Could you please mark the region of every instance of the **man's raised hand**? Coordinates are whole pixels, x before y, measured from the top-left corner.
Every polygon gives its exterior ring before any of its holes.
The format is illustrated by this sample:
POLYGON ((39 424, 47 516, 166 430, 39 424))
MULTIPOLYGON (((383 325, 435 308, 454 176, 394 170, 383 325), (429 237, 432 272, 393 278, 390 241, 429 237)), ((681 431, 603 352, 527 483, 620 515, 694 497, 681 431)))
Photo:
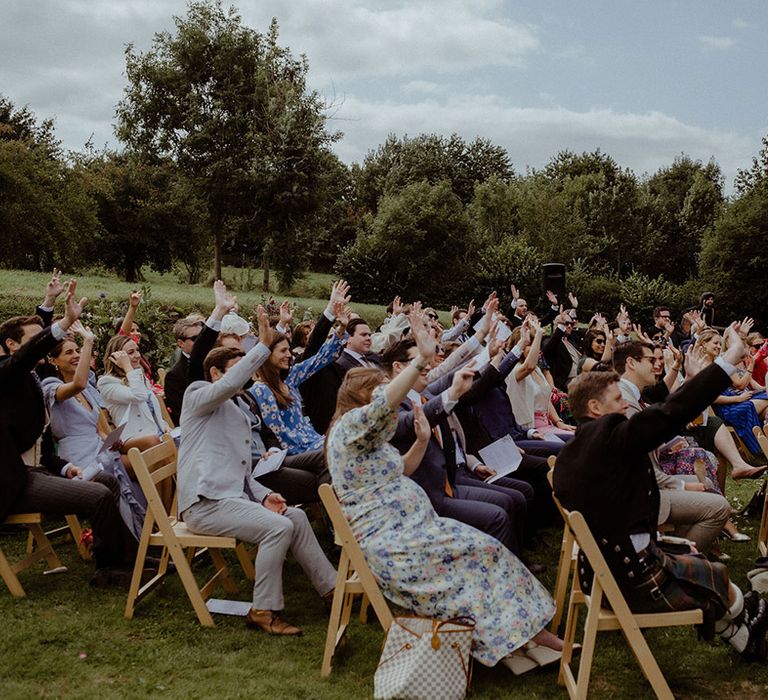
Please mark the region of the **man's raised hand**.
POLYGON ((83 297, 78 302, 75 298, 77 284, 76 280, 72 280, 68 283, 65 301, 65 310, 64 317, 58 322, 61 330, 68 330, 71 325, 81 317, 83 308, 87 302, 87 298, 83 297))
POLYGON ((258 305, 256 310, 259 342, 269 347, 270 347, 275 336, 275 332, 271 327, 269 321, 269 317, 266 310, 262 305, 258 305))

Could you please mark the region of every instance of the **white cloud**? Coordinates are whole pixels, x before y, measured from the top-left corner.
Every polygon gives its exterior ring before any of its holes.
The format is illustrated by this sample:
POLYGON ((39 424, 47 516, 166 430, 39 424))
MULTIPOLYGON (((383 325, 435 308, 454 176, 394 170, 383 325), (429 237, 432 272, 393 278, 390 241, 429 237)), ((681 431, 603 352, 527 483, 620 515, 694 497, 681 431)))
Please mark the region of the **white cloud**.
POLYGON ((723 36, 700 35, 698 38, 699 42, 706 48, 710 49, 725 50, 729 49, 734 45, 735 41, 734 38, 723 36))
POLYGON ((560 150, 591 151, 598 148, 610 155, 621 165, 630 168, 638 175, 655 172, 658 168, 670 165, 676 156, 683 153, 705 162, 714 156, 729 181, 750 157, 758 142, 731 132, 698 127, 657 111, 637 114, 598 108, 580 112, 560 107, 529 108, 516 106, 498 97, 477 95, 452 95, 445 100, 426 98, 417 103, 406 104, 389 101, 368 101, 349 96, 337 114, 342 123, 331 123, 344 131, 344 139, 336 145, 337 154, 346 161, 360 160, 367 151, 383 141, 389 133, 414 136, 420 133, 458 134, 470 140, 480 135, 506 148, 518 172, 524 172, 526 166, 541 167, 560 150))
POLYGON ((746 21, 741 18, 737 18, 732 21, 733 28, 742 29, 747 29, 752 27, 753 25, 746 21))

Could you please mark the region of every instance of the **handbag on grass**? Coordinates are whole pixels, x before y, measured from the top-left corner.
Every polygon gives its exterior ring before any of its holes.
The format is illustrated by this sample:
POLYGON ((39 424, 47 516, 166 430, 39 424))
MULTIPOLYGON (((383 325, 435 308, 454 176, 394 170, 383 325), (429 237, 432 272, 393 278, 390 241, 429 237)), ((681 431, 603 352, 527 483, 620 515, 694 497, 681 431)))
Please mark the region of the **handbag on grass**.
POLYGON ((465 697, 471 678, 471 658, 470 653, 474 623, 470 618, 456 618, 446 621, 407 616, 394 619, 386 636, 380 660, 374 678, 374 699, 379 700, 460 700, 465 697))

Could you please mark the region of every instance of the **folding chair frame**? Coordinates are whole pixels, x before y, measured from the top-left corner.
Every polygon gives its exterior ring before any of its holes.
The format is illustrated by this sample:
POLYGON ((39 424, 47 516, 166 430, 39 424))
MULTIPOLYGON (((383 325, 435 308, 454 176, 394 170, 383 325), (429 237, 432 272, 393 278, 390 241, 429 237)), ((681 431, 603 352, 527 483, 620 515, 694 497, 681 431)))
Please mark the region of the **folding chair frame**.
MULTIPOLYGON (((768 556, 768 491, 766 491, 758 534, 758 540, 757 544, 759 556, 768 556)), ((753 432, 765 456, 768 458, 768 437, 762 428, 754 425, 753 432)))

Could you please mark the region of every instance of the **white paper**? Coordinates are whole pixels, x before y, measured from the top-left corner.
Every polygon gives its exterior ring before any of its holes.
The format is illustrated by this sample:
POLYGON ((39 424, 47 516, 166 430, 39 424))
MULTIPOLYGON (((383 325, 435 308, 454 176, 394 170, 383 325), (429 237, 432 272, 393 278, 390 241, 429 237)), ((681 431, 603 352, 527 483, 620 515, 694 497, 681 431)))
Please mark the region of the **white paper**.
POLYGON ((86 481, 90 481, 99 473, 104 470, 101 464, 96 463, 91 465, 83 470, 81 479, 86 481))
MULTIPOLYGON (((499 342, 504 342, 511 336, 512 332, 509 328, 506 323, 499 322, 497 326, 497 333, 496 337, 499 342)), ((483 317, 472 327, 478 333, 483 323, 483 317)), ((491 321, 494 322, 499 318, 498 314, 494 314, 491 321)))
POLYGON ((252 478, 257 479, 261 476, 270 473, 279 469, 283 462, 288 451, 284 449, 283 450, 271 451, 266 456, 261 458, 254 467, 252 473, 252 478))
POLYGON ((118 442, 124 430, 126 424, 124 424, 119 426, 114 430, 107 435, 102 444, 99 450, 99 454, 112 449, 115 443, 118 442))
POLYGON ((482 458, 484 464, 495 471, 496 475, 487 480, 488 483, 492 483, 499 478, 512 473, 518 468, 522 460, 522 456, 513 439, 508 434, 493 443, 479 450, 480 457, 482 458))
POLYGON ((544 441, 565 444, 564 440, 555 432, 540 432, 544 439, 544 441))
POLYGON ((181 430, 180 426, 177 426, 170 431, 170 435, 173 439, 177 441, 180 440, 181 434, 181 430))
POLYGON ((206 606, 211 613, 221 614, 245 617, 248 613, 252 606, 250 602, 220 599, 212 598, 206 601, 206 606))

